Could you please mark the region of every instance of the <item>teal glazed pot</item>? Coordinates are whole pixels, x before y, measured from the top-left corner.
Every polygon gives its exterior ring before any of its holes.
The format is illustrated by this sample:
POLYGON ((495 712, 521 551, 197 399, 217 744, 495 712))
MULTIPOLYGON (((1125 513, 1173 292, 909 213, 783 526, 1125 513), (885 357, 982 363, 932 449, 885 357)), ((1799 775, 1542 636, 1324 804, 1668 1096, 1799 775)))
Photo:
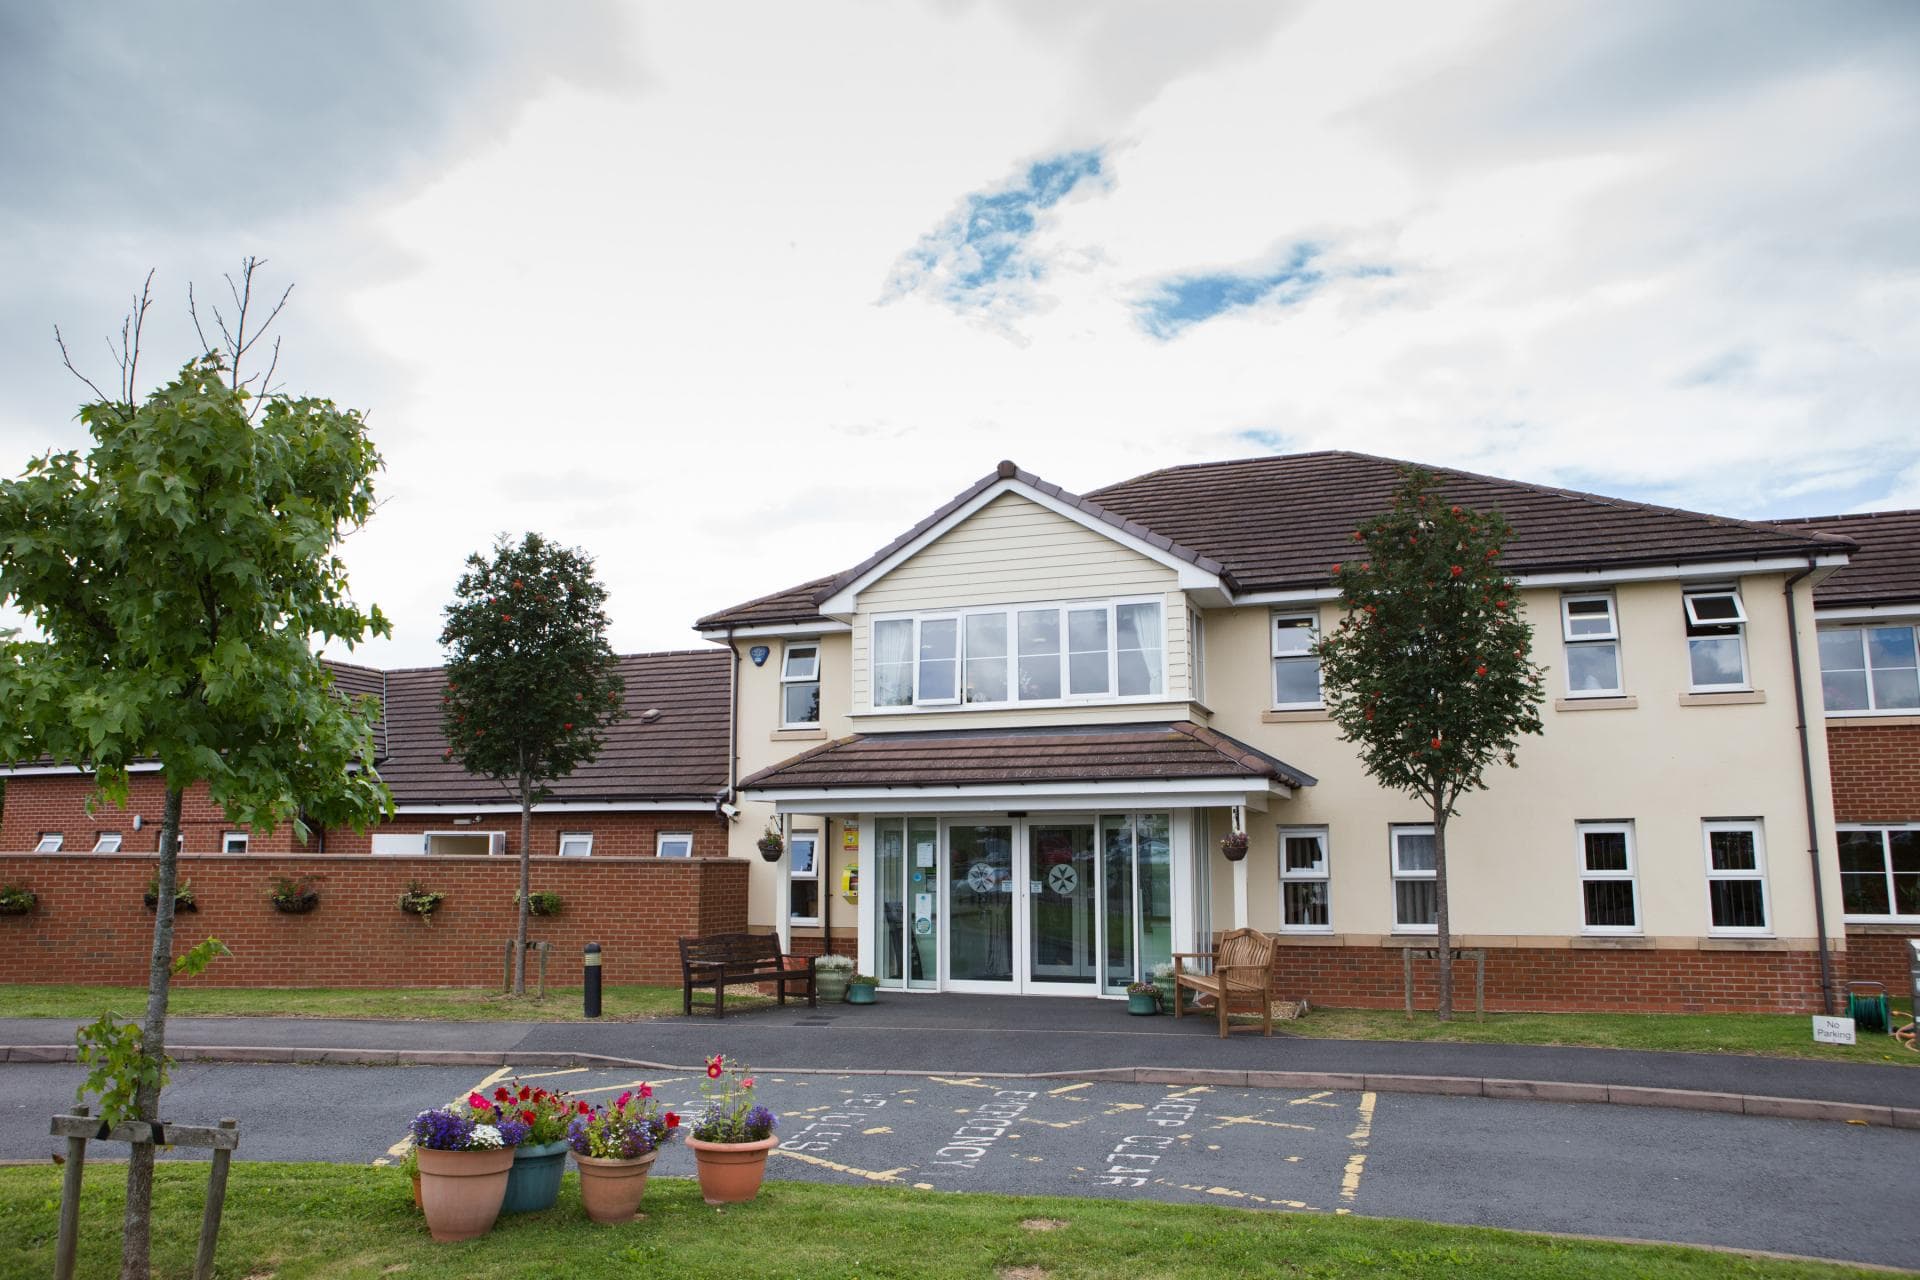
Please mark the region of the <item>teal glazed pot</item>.
POLYGON ((846 990, 846 1002, 852 1004, 874 1004, 876 1000, 876 989, 874 985, 862 983, 849 985, 846 990))
POLYGON ((1128 993, 1128 1011, 1130 1015, 1143 1016, 1150 1016, 1159 1014, 1159 1000, 1155 993, 1128 993))
POLYGON ((516 1148, 501 1213, 511 1213, 543 1211, 554 1207, 566 1166, 566 1155, 570 1148, 565 1140, 542 1144, 527 1144, 516 1148))

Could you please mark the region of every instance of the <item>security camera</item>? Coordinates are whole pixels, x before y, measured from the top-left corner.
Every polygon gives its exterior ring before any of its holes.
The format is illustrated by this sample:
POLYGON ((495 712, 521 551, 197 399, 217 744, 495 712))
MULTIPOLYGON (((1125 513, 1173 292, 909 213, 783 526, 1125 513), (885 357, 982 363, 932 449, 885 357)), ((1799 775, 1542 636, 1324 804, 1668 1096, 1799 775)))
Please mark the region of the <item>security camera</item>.
POLYGON ((719 810, 722 815, 730 821, 737 819, 740 813, 740 808, 729 802, 722 802, 719 806, 719 810))

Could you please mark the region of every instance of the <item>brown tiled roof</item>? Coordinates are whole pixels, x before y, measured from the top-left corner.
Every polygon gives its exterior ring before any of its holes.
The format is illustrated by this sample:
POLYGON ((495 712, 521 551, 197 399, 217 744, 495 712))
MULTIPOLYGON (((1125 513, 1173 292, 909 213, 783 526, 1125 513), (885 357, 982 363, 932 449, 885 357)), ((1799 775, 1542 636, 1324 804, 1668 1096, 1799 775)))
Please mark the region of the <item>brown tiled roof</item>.
POLYGON ((1920 509, 1814 517, 1776 522, 1793 530, 1842 535, 1859 544, 1846 566, 1831 574, 1815 590, 1816 606, 1833 607, 1920 603, 1920 509))
MULTIPOLYGON (((727 784, 730 653, 715 649, 622 656, 619 669, 626 682, 625 717, 609 728, 600 757, 549 788, 555 801, 709 800, 727 784), (649 709, 661 712, 655 720, 643 718, 649 709)), ((398 804, 449 803, 503 803, 511 798, 502 784, 468 773, 445 755, 446 743, 440 728, 444 672, 438 667, 386 672, 388 752, 378 769, 398 804)))
MULTIPOLYGON (((992 484, 1011 476, 1215 574, 1236 592, 1330 586, 1330 566, 1350 552, 1352 529, 1389 506, 1406 462, 1351 452, 1333 451, 1190 465, 1159 470, 1078 497, 1006 462, 855 568, 703 617, 696 628, 820 621, 819 604, 992 484)), ((1824 533, 1683 510, 1431 466, 1446 498, 1474 507, 1500 510, 1515 528, 1505 562, 1514 572, 1542 572, 1758 558, 1849 550, 1850 543, 1824 533)))
POLYGON ((1158 781, 1203 778, 1265 779, 1296 787, 1314 785, 1315 778, 1244 743, 1188 721, 1169 724, 977 731, 948 731, 855 735, 830 742, 743 779, 742 791, 1011 784, 1049 782, 1158 781))
POLYGON ((351 701, 364 696, 371 696, 381 700, 381 713, 375 724, 374 731, 376 761, 386 754, 385 673, 377 669, 330 659, 322 659, 322 664, 332 675, 334 687, 351 701))
MULTIPOLYGON (((1089 494, 1102 505, 1205 551, 1225 564, 1244 591, 1328 586, 1331 565, 1351 553, 1353 529, 1389 506, 1406 462, 1357 453, 1334 451, 1191 465, 1160 470, 1089 494)), ((1849 550, 1847 542, 1774 526, 1430 466, 1446 499, 1480 509, 1498 509, 1514 527, 1503 561, 1513 572, 1543 572, 1755 558, 1849 550)))

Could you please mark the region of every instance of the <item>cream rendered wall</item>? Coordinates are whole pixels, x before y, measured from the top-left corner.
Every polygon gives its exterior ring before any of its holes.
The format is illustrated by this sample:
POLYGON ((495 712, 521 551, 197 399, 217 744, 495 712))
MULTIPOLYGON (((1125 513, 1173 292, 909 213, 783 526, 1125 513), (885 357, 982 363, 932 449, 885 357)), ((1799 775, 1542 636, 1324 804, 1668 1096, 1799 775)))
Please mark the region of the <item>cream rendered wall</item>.
MULTIPOLYGON (((1544 735, 1522 741, 1518 769, 1496 769, 1489 790, 1465 796, 1449 828, 1451 902, 1456 933, 1487 938, 1575 937, 1582 930, 1574 824, 1581 820, 1633 819, 1644 936, 1650 939, 1700 940, 1710 927, 1701 819, 1758 816, 1764 824, 1772 945, 1803 944, 1816 933, 1781 574, 1745 578, 1750 677, 1763 702, 1718 698, 1709 705, 1683 705, 1689 682, 1680 586, 1672 582, 1618 587, 1623 679, 1634 709, 1555 709, 1565 693, 1557 591, 1525 591, 1520 604, 1536 631, 1536 659, 1549 670, 1544 735)), ((1325 824, 1330 831, 1331 903, 1334 932, 1352 941, 1389 935, 1393 928, 1388 823, 1430 821, 1411 798, 1383 791, 1367 777, 1331 722, 1291 712, 1284 723, 1265 723, 1271 695, 1265 607, 1208 611, 1208 689, 1213 725, 1317 776, 1320 784, 1249 818, 1251 923, 1269 930, 1280 926, 1276 826, 1325 824)), ((1830 937, 1843 946, 1825 744, 1817 733, 1811 741, 1830 937)), ((1820 696, 1809 587, 1797 586, 1803 673, 1811 698, 1820 696)), ((1232 875, 1215 850, 1215 884, 1232 875)), ((1321 608, 1323 629, 1337 626, 1338 610, 1321 608)))

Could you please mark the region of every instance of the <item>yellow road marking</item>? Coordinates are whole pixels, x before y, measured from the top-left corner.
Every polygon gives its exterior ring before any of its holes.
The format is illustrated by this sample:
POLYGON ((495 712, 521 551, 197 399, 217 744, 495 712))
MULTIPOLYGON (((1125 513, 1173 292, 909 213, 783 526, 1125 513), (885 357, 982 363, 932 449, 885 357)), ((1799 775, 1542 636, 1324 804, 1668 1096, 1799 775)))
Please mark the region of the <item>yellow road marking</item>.
POLYGON ((1126 1103, 1117 1103, 1102 1114, 1109 1115, 1117 1115, 1127 1111, 1144 1109, 1144 1104, 1126 1103))
POLYGON ((1298 1210, 1312 1210, 1312 1206, 1300 1201, 1265 1197, 1221 1186, 1170 1183, 1163 1179, 1155 1179, 1156 1183, 1214 1196, 1263 1204, 1270 1204, 1298 1210))
POLYGON ((688 1078, 682 1077, 663 1080, 639 1080, 603 1087, 568 1091, 571 1096, 580 1097, 598 1094, 612 1093, 638 1088, 642 1085, 648 1085, 657 1088, 664 1085, 681 1082, 688 1078))
POLYGON ((926 1191, 935 1190, 934 1184, 921 1182, 913 1184, 914 1189, 926 1191))
POLYGON ((554 1070, 537 1073, 523 1074, 517 1078, 523 1080, 532 1080, 588 1072, 590 1068, 582 1067, 554 1070))
MULTIPOLYGON (((1169 1098, 1183 1097, 1211 1092, 1213 1088, 1202 1085, 1189 1087, 1168 1095, 1169 1098)), ((1171 1089, 1175 1086, 1167 1086, 1171 1089)))
POLYGON ((990 1089, 994 1087, 981 1082, 977 1077, 957 1078, 929 1077, 933 1082, 950 1086, 970 1087, 980 1089, 990 1089))
POLYGON ((1316 1131, 1314 1126, 1264 1120, 1251 1116, 1220 1116, 1216 1118, 1219 1123, 1214 1126, 1215 1129, 1223 1128, 1236 1124, 1247 1124, 1309 1132, 1316 1131))
POLYGON ((1340 1104, 1321 1101, 1331 1096, 1331 1091, 1321 1091, 1304 1097, 1288 1100, 1288 1105, 1318 1105, 1337 1109, 1340 1104))
POLYGON ((1358 1108, 1359 1119, 1356 1127, 1349 1136, 1355 1147, 1347 1162, 1343 1176, 1340 1194, 1341 1199, 1351 1205, 1356 1198, 1366 1159, 1365 1149, 1369 1143, 1376 1098, 1375 1092, 1365 1092, 1358 1108))
POLYGON ((899 1180, 898 1175, 906 1171, 910 1166, 904 1166, 886 1171, 870 1171, 831 1161, 808 1154, 776 1148, 773 1153, 816 1166, 878 1182, 893 1182, 899 1180))
POLYGON ((862 1131, 863 1136, 871 1136, 892 1133, 890 1126, 876 1126, 862 1131))
MULTIPOLYGON (((458 1096, 457 1101, 464 1101, 466 1097, 476 1093, 480 1093, 513 1073, 510 1065, 504 1065, 458 1096)), ((404 1158, 411 1145, 411 1136, 409 1135, 389 1147, 383 1156, 375 1158, 371 1163, 376 1166, 385 1166, 392 1160, 404 1158)))
POLYGON ((1092 1082, 1088 1081, 1053 1089, 1048 1092, 1050 1096, 1059 1096, 1092 1087, 1092 1082))
POLYGON ((1072 1121, 1062 1122, 1048 1121, 1028 1116, 1024 1116, 1019 1119, 1023 1122, 1042 1125, 1061 1130, 1065 1130, 1086 1123, 1089 1117, 1083 1117, 1072 1121))

